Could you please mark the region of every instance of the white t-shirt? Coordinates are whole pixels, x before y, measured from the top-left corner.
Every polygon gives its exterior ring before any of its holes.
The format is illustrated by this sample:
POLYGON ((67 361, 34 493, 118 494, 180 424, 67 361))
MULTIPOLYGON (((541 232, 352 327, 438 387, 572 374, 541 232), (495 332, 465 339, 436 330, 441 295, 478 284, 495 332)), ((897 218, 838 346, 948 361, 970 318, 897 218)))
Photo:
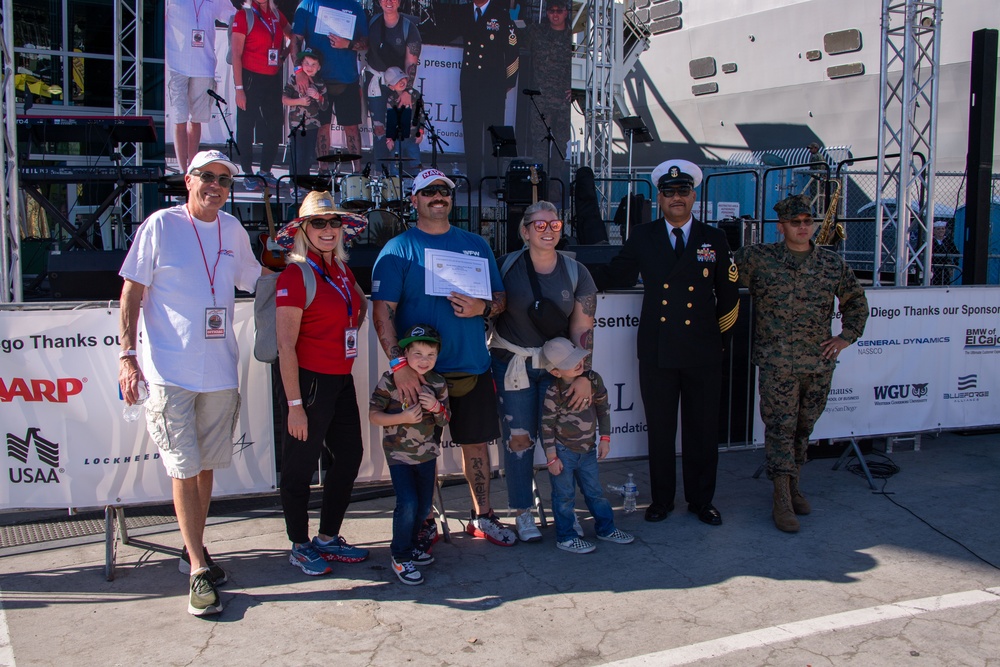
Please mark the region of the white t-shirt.
POLYGON ((236 11, 230 0, 167 0, 165 20, 165 49, 166 65, 169 70, 190 77, 214 77, 216 73, 216 57, 215 53, 216 35, 215 20, 229 24, 236 11), (201 46, 194 46, 196 37, 202 38, 201 46))
POLYGON ((236 218, 224 212, 219 212, 217 221, 205 222, 189 216, 183 205, 152 213, 141 226, 119 273, 122 277, 145 285, 140 321, 142 336, 142 370, 147 380, 155 384, 179 386, 190 391, 207 392, 237 387, 238 348, 233 327, 235 298, 234 287, 252 292, 262 269, 252 252, 248 235, 236 218), (215 267, 215 306, 227 310, 227 336, 220 339, 206 339, 206 309, 214 306, 208 273, 215 267))

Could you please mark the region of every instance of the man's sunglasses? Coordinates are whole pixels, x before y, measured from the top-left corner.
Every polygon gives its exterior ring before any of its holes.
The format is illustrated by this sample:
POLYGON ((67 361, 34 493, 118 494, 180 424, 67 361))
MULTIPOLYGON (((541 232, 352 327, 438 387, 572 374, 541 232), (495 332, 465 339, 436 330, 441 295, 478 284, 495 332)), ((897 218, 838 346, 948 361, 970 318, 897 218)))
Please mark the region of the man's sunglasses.
POLYGON ((676 188, 664 187, 659 188, 659 192, 666 198, 671 198, 675 196, 688 197, 694 189, 688 186, 681 186, 676 188))
POLYGON ((205 184, 209 184, 217 182, 221 188, 228 189, 233 185, 234 179, 228 175, 218 175, 212 172, 193 170, 189 173, 196 176, 205 184))
POLYGON ((561 231, 563 225, 563 221, 556 219, 552 220, 536 220, 525 223, 525 226, 533 226, 536 231, 543 232, 547 229, 557 232, 561 231))
POLYGON ((813 225, 815 221, 812 218, 806 219, 793 218, 795 219, 785 219, 780 221, 792 227, 809 226, 813 225))
POLYGON ((446 197, 452 197, 452 189, 445 185, 432 185, 418 190, 418 194, 425 197, 441 196, 446 197))
POLYGON ((329 219, 316 217, 306 220, 313 230, 325 230, 328 226, 333 229, 342 228, 342 222, 340 218, 336 218, 329 219))

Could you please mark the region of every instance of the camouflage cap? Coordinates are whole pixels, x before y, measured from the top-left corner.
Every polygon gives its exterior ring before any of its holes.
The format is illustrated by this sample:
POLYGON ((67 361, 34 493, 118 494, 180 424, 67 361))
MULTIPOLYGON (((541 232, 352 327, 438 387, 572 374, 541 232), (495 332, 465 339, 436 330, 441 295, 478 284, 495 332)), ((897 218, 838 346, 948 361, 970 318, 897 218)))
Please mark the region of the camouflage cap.
POLYGON ((812 212, 809 198, 802 195, 796 195, 785 198, 774 205, 773 209, 778 215, 779 219, 791 219, 801 214, 807 214, 811 216, 812 212))
POLYGON ((544 367, 548 370, 556 369, 563 370, 572 370, 579 362, 590 354, 586 349, 577 347, 572 342, 565 338, 559 337, 547 341, 543 346, 542 351, 544 359, 544 367))
POLYGON ((431 326, 427 324, 416 324, 408 329, 401 340, 399 340, 399 346, 404 349, 412 343, 419 341, 441 344, 441 338, 439 333, 431 326))

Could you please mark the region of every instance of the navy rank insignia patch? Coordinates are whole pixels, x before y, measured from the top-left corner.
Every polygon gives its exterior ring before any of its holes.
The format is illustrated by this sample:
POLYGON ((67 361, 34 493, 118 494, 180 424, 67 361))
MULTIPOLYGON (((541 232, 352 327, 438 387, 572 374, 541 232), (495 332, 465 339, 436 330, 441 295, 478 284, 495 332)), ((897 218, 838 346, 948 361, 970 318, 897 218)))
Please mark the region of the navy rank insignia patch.
POLYGON ((735 263, 731 263, 728 272, 729 280, 734 283, 738 281, 739 277, 737 265, 735 263))

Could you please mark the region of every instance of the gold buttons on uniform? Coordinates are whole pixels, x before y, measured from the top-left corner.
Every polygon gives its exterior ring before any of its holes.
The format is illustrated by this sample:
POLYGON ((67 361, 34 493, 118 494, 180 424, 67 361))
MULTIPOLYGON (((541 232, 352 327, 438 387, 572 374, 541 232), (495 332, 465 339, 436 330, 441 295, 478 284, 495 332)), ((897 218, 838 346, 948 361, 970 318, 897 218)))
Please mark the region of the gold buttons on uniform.
POLYGON ((687 303, 687 307, 690 308, 694 307, 693 306, 693 304, 691 303, 687 303))
POLYGON ((661 305, 667 305, 668 303, 668 301, 666 300, 662 300, 661 305))
POLYGON ((691 323, 691 321, 689 320, 685 320, 685 325, 690 325, 691 323))
POLYGON ((662 316, 661 315, 660 320, 661 322, 665 322, 666 320, 666 318, 662 316))
POLYGON ((666 283, 664 283, 663 286, 664 289, 668 289, 669 287, 670 286, 666 283))
POLYGON ((689 286, 688 290, 690 291, 694 291, 694 286, 689 286))

